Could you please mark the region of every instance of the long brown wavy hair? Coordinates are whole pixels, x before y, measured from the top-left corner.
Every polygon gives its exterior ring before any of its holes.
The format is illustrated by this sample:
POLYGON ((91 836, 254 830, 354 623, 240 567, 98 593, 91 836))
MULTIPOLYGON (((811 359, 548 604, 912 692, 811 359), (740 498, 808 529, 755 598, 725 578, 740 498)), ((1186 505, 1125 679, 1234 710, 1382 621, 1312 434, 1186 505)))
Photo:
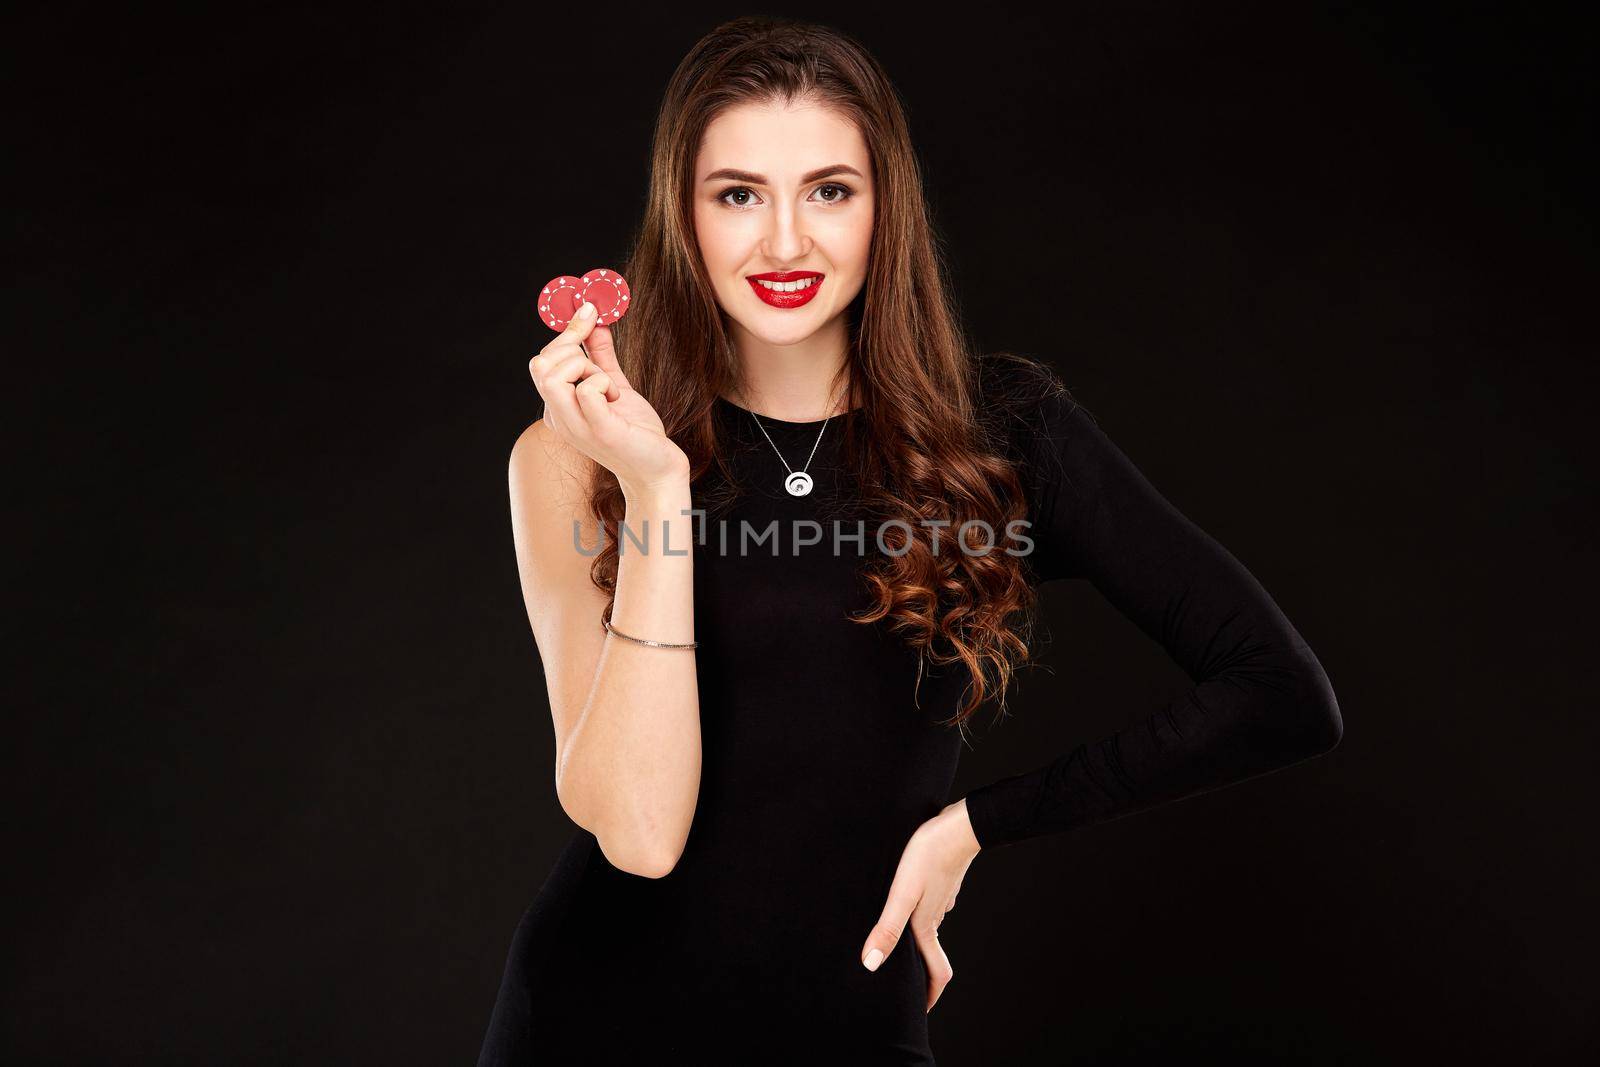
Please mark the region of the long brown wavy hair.
MULTIPOLYGON (((980 534, 967 539, 974 551, 952 551, 947 539, 971 519, 986 522, 997 538, 1028 511, 1015 460, 1007 455, 997 423, 981 410, 980 363, 960 324, 939 239, 935 235, 901 98, 878 62, 857 41, 829 27, 782 18, 744 17, 721 24, 694 45, 669 82, 655 123, 647 205, 624 270, 636 298, 627 317, 613 328, 619 364, 690 459, 695 480, 715 465, 732 478, 716 435, 715 400, 740 386, 740 364, 699 250, 692 215, 694 168, 703 133, 719 112, 741 103, 808 100, 830 107, 854 121, 866 141, 873 164, 875 220, 866 284, 849 307, 849 406, 862 408, 842 447, 863 488, 865 510, 880 520, 901 519, 883 537, 892 550, 862 570, 873 607, 851 620, 866 625, 885 619, 926 662, 963 664, 970 681, 953 723, 962 727, 985 702, 998 697, 1000 717, 1013 673, 1028 660, 1037 603, 1027 557, 996 550, 978 555, 987 542, 980 534), (938 553, 922 520, 947 520, 938 553)), ((603 535, 590 577, 614 601, 624 497, 615 476, 600 466, 589 501, 603 535)))

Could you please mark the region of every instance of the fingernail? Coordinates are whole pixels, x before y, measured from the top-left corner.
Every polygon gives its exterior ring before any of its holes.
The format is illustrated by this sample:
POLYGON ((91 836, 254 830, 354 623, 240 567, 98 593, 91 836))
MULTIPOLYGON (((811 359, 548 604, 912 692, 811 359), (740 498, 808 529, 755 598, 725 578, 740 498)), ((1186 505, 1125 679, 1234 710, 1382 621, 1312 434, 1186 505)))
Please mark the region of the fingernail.
POLYGON ((590 302, 585 302, 578 310, 579 315, 586 318, 592 317, 596 314, 596 309, 594 304, 590 302))
POLYGON ((884 956, 883 952, 877 948, 873 948, 867 955, 864 962, 866 968, 870 971, 875 971, 883 960, 884 956))

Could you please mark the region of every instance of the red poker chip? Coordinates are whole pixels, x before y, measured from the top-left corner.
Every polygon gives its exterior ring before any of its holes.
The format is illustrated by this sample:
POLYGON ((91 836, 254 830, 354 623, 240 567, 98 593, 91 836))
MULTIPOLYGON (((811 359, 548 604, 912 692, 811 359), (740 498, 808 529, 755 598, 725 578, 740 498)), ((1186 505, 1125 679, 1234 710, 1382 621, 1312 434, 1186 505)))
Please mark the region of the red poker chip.
POLYGON ((597 323, 609 326, 622 318, 628 310, 630 299, 630 290, 624 278, 614 270, 597 268, 584 274, 581 280, 581 300, 595 304, 598 314, 597 323))
POLYGON ((584 286, 583 280, 563 275, 552 280, 545 285, 537 301, 539 315, 546 325, 556 332, 564 332, 579 305, 578 300, 584 286))

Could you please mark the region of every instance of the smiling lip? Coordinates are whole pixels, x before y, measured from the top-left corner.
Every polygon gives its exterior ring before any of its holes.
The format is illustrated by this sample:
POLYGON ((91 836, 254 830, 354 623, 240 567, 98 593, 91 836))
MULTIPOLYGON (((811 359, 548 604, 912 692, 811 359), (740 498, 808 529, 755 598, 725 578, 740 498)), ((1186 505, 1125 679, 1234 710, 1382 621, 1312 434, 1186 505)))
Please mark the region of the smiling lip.
POLYGON ((803 306, 814 298, 824 281, 824 275, 814 271, 784 271, 765 273, 747 276, 747 280, 758 297, 770 306, 782 309, 794 309, 803 306), (798 281, 810 278, 817 280, 805 289, 789 292, 777 292, 760 285, 759 281, 780 282, 798 281))

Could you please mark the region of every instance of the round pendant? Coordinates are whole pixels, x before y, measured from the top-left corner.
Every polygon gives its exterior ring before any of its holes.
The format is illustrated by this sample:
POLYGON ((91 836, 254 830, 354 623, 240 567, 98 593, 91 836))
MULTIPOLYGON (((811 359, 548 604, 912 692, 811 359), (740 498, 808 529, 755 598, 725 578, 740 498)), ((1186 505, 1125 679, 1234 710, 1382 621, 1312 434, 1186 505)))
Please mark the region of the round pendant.
POLYGON ((806 472, 794 472, 786 479, 785 486, 790 495, 797 497, 807 495, 811 492, 813 485, 812 479, 806 472))

